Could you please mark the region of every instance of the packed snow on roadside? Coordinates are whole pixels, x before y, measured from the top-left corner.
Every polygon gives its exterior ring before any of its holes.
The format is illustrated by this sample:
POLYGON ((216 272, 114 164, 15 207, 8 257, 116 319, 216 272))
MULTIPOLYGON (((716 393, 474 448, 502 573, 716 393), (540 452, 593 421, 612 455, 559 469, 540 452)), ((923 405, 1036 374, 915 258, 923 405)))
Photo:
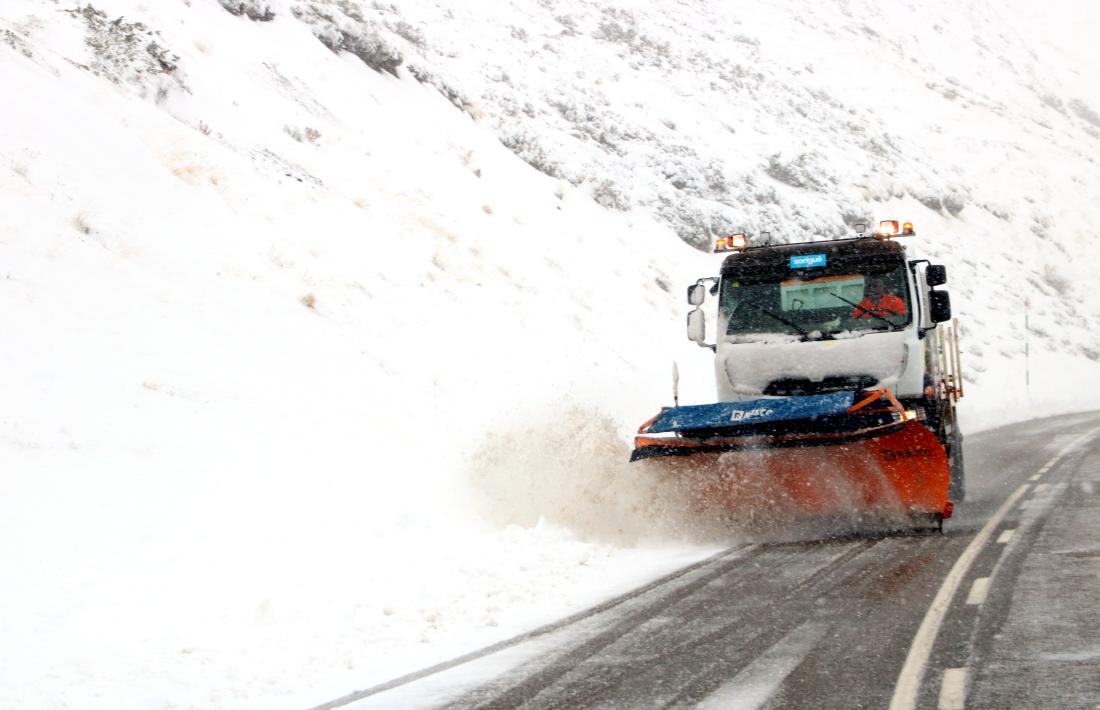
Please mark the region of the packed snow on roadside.
POLYGON ((787 4, 736 10, 709 2, 671 14, 655 0, 617 9, 571 0, 497 6, 422 0, 391 5, 314 0, 49 3, 7 0, 0 9, 0 90, 7 99, 0 139, 0 365, 0 707, 302 708, 488 644, 598 602, 729 545, 732 533, 694 515, 677 481, 651 478, 627 463, 631 431, 671 398, 671 362, 679 362, 683 402, 706 402, 714 396, 710 354, 683 339, 683 286, 717 269, 717 258, 691 247, 726 229, 770 230, 783 239, 838 236, 860 219, 899 218, 916 221, 929 257, 947 264, 966 349, 968 431, 1040 414, 1095 408, 1100 375, 1093 251, 1100 199, 1100 98, 1089 43, 1066 30, 1075 7, 1056 2, 1042 19, 1010 3, 998 13, 935 2, 924 12, 787 4))

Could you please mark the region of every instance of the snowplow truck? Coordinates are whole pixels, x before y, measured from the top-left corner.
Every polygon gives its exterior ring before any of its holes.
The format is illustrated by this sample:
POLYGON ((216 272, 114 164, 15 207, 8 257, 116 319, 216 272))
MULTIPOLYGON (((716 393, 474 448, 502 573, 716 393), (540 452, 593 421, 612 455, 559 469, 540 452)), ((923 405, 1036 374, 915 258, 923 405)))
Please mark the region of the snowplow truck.
POLYGON ((630 460, 645 460, 690 480, 698 505, 714 506, 738 518, 899 517, 916 526, 941 527, 965 492, 964 461, 955 403, 963 394, 956 321, 952 321, 945 267, 910 255, 904 243, 916 239, 912 224, 886 220, 874 232, 840 240, 752 246, 744 234, 718 239, 714 252, 726 254, 718 277, 702 278, 688 288, 687 338, 713 352, 718 401, 708 404, 679 406, 674 373, 674 406, 665 408, 639 428, 630 460), (712 341, 708 343, 705 304, 710 311, 717 301, 712 341))

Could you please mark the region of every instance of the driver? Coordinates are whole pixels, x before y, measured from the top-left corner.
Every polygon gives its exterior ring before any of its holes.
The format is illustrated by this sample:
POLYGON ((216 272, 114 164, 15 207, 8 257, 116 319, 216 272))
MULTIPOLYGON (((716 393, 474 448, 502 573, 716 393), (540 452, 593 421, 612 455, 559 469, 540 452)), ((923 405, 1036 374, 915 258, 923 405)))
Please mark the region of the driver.
POLYGON ((895 316, 905 316, 907 312, 906 305, 902 299, 888 291, 884 281, 880 278, 867 278, 864 297, 856 307, 851 317, 855 319, 895 316))

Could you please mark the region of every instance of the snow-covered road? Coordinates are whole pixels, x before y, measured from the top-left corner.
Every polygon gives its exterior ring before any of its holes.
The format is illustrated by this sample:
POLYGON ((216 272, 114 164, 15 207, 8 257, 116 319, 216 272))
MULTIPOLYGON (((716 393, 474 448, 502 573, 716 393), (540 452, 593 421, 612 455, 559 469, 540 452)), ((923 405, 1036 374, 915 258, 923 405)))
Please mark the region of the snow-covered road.
POLYGON ((346 696, 321 707, 479 707, 835 707, 839 708, 1092 707, 1099 692, 1095 610, 1100 601, 1095 582, 1100 561, 1100 499, 1100 415, 1058 416, 976 434, 966 443, 971 492, 944 534, 855 536, 817 542, 753 543, 741 545, 561 624, 428 672, 346 696))

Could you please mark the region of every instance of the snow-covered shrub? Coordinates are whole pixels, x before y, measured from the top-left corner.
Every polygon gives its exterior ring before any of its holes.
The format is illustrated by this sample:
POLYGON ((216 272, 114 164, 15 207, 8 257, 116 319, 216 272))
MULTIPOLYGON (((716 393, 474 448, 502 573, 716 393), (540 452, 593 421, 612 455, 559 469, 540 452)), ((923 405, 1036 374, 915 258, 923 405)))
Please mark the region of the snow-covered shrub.
POLYGON ((598 26, 595 36, 608 41, 630 45, 634 42, 638 35, 633 14, 628 11, 610 7, 602 9, 603 16, 598 26))
POLYGON ((592 197, 599 204, 607 208, 622 211, 628 211, 631 207, 631 203, 629 199, 619 187, 611 180, 602 180, 592 188, 592 197))
POLYGON ((573 36, 577 34, 578 26, 577 21, 570 15, 559 15, 554 18, 563 28, 560 34, 564 36, 573 36))
POLYGON ((923 205, 932 211, 939 212, 943 209, 943 201, 938 195, 922 192, 911 192, 910 194, 915 198, 923 205))
POLYGON ((864 207, 852 205, 846 210, 841 211, 841 218, 843 223, 850 231, 854 231, 858 225, 863 225, 866 229, 870 229, 874 227, 874 217, 864 207))
MULTIPOLYGON (((660 156, 663 160, 652 166, 671 187, 690 196, 707 200, 724 201, 729 197, 730 191, 722 162, 716 159, 706 160, 687 145, 680 146, 664 144, 667 152, 660 156)), ((752 198, 746 197, 746 201, 752 198)))
POLYGON ((753 201, 761 205, 777 205, 781 204, 781 200, 777 191, 772 186, 757 186, 751 193, 743 193, 743 202, 747 204, 753 201))
POLYGON ((716 195, 726 195, 729 191, 729 187, 722 162, 716 159, 712 159, 703 168, 703 177, 706 188, 716 195))
POLYGON ((956 192, 950 192, 943 197, 942 202, 943 206, 950 215, 957 217, 962 212, 966 204, 964 196, 956 192))
POLYGON ((1083 101, 1079 99, 1073 99, 1068 102, 1069 108, 1078 116, 1093 126, 1100 128, 1100 115, 1087 104, 1083 101))
POLYGON ((953 188, 945 189, 941 186, 937 188, 926 186, 909 186, 906 191, 919 202, 930 210, 937 212, 944 212, 956 217, 962 212, 967 203, 967 196, 960 190, 953 188))
POLYGON ((879 137, 873 136, 861 142, 861 147, 868 153, 876 158, 880 170, 890 171, 893 163, 884 164, 883 161, 889 161, 893 153, 898 152, 889 143, 879 137), (890 164, 890 168, 885 166, 890 164))
POLYGON ((529 118, 533 118, 538 114, 534 104, 528 101, 521 104, 511 96, 502 96, 497 99, 504 115, 513 118, 519 117, 521 114, 529 118))
MULTIPOLYGON (((632 65, 648 64, 655 66, 673 62, 672 50, 669 42, 640 32, 635 14, 628 10, 608 7, 602 10, 602 15, 593 34, 595 38, 612 43, 625 45, 629 48, 632 65)), ((559 18, 559 23, 563 20, 568 18, 559 18)), ((567 24, 567 30, 572 29, 567 24)))
POLYGON ((859 184, 865 200, 869 202, 880 202, 902 198, 908 193, 912 194, 912 190, 907 188, 895 175, 874 171, 862 175, 862 180, 859 184))
POLYGON ((219 4, 231 14, 239 16, 244 16, 251 20, 264 22, 273 20, 275 17, 275 11, 270 0, 218 0, 219 4))
POLYGON ((560 164, 549 156, 540 144, 536 135, 532 132, 522 131, 503 136, 500 140, 502 144, 535 169, 551 177, 558 178, 564 177, 560 164))
POLYGON ((404 61, 402 54, 396 49, 391 46, 377 34, 368 31, 354 34, 343 32, 337 33, 333 42, 325 44, 334 51, 344 50, 353 54, 361 60, 369 67, 380 72, 388 72, 396 76, 396 70, 404 61))
POLYGON ((142 96, 153 94, 158 101, 166 97, 169 91, 175 88, 186 89, 179 72, 179 57, 160 44, 160 34, 140 22, 129 22, 120 16, 110 21, 106 13, 89 4, 65 12, 83 20, 85 27, 85 44, 89 51, 89 62, 78 66, 117 84, 127 83, 138 87, 142 96))
POLYGON ((420 83, 432 86, 438 90, 450 103, 464 112, 468 112, 472 103, 466 94, 441 78, 436 74, 418 65, 409 64, 407 68, 410 74, 420 83))
POLYGON ((346 51, 354 55, 375 71, 397 75, 397 68, 405 61, 402 53, 384 36, 378 23, 364 16, 359 7, 345 0, 313 0, 295 6, 292 11, 295 17, 309 25, 317 39, 334 52, 346 51))
POLYGON ((1040 96, 1041 103, 1059 112, 1064 114, 1065 110, 1063 102, 1055 95, 1047 93, 1040 96))
POLYGON ((686 196, 672 197, 662 196, 657 208, 658 216, 671 227, 682 240, 701 250, 710 250, 714 235, 727 234, 742 228, 747 228, 743 214, 725 205, 686 196))
POLYGON ((394 33, 416 47, 423 48, 426 46, 426 39, 422 30, 413 26, 406 21, 402 20, 398 20, 390 26, 394 33))
POLYGON ((597 102, 557 99, 550 103, 573 128, 572 135, 581 140, 592 140, 604 151, 620 157, 626 155, 620 143, 626 138, 620 126, 630 124, 621 117, 610 112, 606 109, 607 99, 603 95, 593 93, 590 98, 597 102))
POLYGON ((980 205, 980 207, 1002 221, 1011 221, 1013 217, 1013 214, 1007 206, 989 202, 987 202, 980 205))
POLYGON ((28 58, 33 58, 33 53, 24 36, 17 34, 9 29, 3 29, 0 33, 0 40, 15 50, 19 52, 28 58))
POLYGON ((822 192, 827 191, 830 185, 835 185, 837 181, 825 168, 822 158, 814 152, 801 153, 792 159, 786 159, 779 153, 769 156, 767 165, 764 170, 767 175, 780 182, 795 187, 822 192))
POLYGON ((704 177, 698 169, 698 164, 685 162, 677 159, 672 159, 665 162, 659 169, 662 176, 672 187, 678 190, 685 190, 696 195, 704 186, 704 177))
POLYGON ((1053 264, 1047 264, 1043 266, 1042 276, 1042 280, 1058 293, 1064 296, 1071 296, 1072 282, 1058 271, 1058 270, 1053 264))
POLYGON ((300 129, 297 126, 284 126, 284 131, 297 142, 301 143, 306 142, 314 144, 318 141, 321 135, 317 129, 307 126, 300 129))
POLYGON ((938 94, 948 101, 955 101, 959 96, 959 92, 955 87, 942 85, 935 82, 926 82, 925 87, 938 94))

